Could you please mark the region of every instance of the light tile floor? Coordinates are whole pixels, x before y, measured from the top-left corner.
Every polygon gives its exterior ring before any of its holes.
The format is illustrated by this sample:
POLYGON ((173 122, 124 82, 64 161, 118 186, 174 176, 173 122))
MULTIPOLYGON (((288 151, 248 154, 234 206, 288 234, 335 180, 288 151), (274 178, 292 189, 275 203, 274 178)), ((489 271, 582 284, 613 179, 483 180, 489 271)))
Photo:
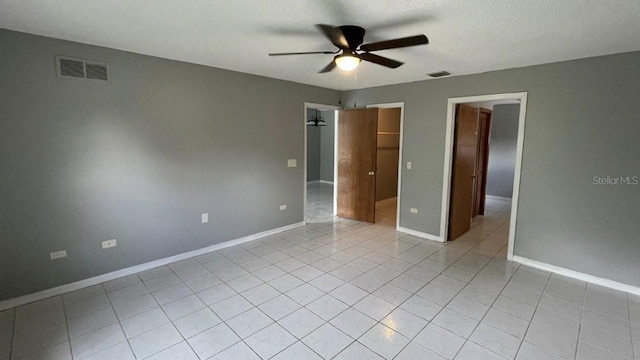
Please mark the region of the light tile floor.
POLYGON ((509 204, 490 200, 487 215, 476 220, 470 232, 445 245, 397 233, 392 226, 334 219, 300 228, 13 309, 0 313, 0 359, 155 359, 449 359, 635 359, 640 359, 640 298, 505 261, 509 204))
POLYGON ((309 223, 323 222, 333 217, 333 184, 329 184, 317 182, 307 182, 307 189, 306 222, 309 223))

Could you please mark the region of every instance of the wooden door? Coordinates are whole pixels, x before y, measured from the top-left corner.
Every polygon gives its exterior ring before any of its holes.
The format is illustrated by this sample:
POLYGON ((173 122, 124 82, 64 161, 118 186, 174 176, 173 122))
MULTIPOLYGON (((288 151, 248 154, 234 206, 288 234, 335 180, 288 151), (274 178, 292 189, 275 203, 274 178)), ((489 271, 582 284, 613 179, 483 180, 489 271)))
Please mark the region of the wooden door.
POLYGON ((490 135, 492 111, 487 109, 480 108, 478 122, 478 145, 475 177, 474 198, 474 207, 473 216, 480 215, 484 215, 485 211, 486 190, 487 182, 487 174, 489 154, 489 139, 490 135))
POLYGON ((452 175, 450 199, 450 207, 448 240, 453 240, 466 232, 470 229, 472 216, 473 204, 473 196, 477 148, 478 114, 478 109, 467 105, 460 104, 456 106, 455 129, 452 175))
POLYGON ((375 223, 375 197, 376 181, 375 177, 377 152, 377 133, 378 109, 354 109, 340 111, 338 121, 338 182, 337 205, 337 215, 346 218, 375 223))

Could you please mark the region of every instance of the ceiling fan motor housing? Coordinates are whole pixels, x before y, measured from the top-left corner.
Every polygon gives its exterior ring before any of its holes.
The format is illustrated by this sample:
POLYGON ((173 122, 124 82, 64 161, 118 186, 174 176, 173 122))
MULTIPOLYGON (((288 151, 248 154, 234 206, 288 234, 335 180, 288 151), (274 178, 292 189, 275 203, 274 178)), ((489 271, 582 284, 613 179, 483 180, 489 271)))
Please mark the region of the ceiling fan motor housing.
POLYGON ((365 29, 359 26, 353 25, 344 25, 342 26, 338 26, 337 29, 340 29, 344 35, 348 44, 350 50, 354 50, 358 48, 364 41, 365 29))

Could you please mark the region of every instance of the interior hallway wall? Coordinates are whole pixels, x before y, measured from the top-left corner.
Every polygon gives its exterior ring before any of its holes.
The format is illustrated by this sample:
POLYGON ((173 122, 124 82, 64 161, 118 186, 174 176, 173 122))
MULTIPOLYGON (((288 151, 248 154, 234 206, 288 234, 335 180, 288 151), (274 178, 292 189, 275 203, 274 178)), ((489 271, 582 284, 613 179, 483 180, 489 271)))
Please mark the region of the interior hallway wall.
POLYGON ((376 183, 376 201, 392 198, 397 196, 398 182, 398 167, 401 109, 399 108, 394 108, 390 109, 379 109, 378 117, 377 156, 376 183))
POLYGON ((321 128, 320 147, 320 180, 328 182, 334 182, 334 169, 335 135, 335 110, 323 110, 321 113, 326 122, 327 126, 321 128))
MULTIPOLYGON (((321 131, 322 127, 311 126, 307 126, 307 181, 315 181, 320 180, 321 170, 321 131)), ((316 109, 309 108, 307 111, 307 119, 315 117, 316 109)))
MULTIPOLYGON (((307 126, 307 181, 316 181, 320 180, 329 182, 333 182, 334 166, 335 111, 331 110, 320 110, 317 115, 325 120, 326 126, 307 126)), ((316 117, 316 109, 309 108, 307 112, 307 119, 316 117)))
POLYGON ((503 104, 493 106, 492 121, 490 135, 489 157, 487 175, 487 194, 490 195, 508 198, 512 197, 515 172, 518 128, 520 104, 503 104))

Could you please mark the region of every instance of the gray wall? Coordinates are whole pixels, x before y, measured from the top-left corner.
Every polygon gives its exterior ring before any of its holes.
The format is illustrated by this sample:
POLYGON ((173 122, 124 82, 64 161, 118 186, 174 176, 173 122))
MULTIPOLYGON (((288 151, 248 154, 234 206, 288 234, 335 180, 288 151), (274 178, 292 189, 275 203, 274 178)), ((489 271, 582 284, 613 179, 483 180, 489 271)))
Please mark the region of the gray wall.
POLYGON ((335 130, 335 111, 331 110, 324 110, 320 112, 328 125, 321 128, 321 142, 320 149, 321 147, 320 170, 320 180, 332 182, 334 181, 334 174, 335 130))
POLYGON ((376 186, 376 201, 397 197, 398 176, 399 138, 401 114, 400 108, 393 109, 379 109, 378 118, 378 132, 393 133, 393 135, 389 134, 378 134, 377 141, 376 186))
MULTIPOLYGON (((322 127, 307 126, 307 181, 315 181, 320 180, 321 164, 321 131, 322 127)), ((315 116, 315 109, 307 109, 307 119, 312 116, 315 116)))
POLYGON ((402 205, 400 221, 401 226, 436 235, 440 234, 440 222, 447 99, 453 97, 527 91, 528 97, 521 182, 514 254, 546 263, 640 287, 640 223, 637 219, 640 206, 640 185, 593 185, 593 176, 635 176, 640 174, 640 121, 636 106, 640 92, 640 52, 629 53, 514 69, 351 91, 343 93, 343 103, 360 105, 405 101, 403 160, 413 162, 412 170, 402 169, 402 205), (418 215, 408 212, 413 207, 420 209, 418 215))
MULTIPOLYGON (((327 125, 318 127, 312 126, 307 126, 307 181, 315 181, 320 180, 333 182, 334 164, 335 111, 325 110, 320 110, 318 116, 323 117, 327 125)), ((315 117, 316 109, 308 109, 307 118, 315 117)))
POLYGON ((516 158, 518 126, 520 106, 519 104, 504 104, 493 106, 492 122, 490 134, 490 139, 489 158, 487 176, 487 194, 496 196, 512 198, 516 158))
POLYGON ((0 222, 0 300, 44 289, 301 221, 303 217, 303 167, 287 168, 287 158, 296 158, 301 165, 304 153, 303 132, 304 101, 337 105, 339 92, 300 84, 41 37, 0 30, 0 222), (104 61, 110 63, 112 79, 109 83, 60 78, 55 75, 54 58, 56 54, 104 61), (68 258, 49 261, 49 252, 67 248, 68 258), (117 248, 101 251, 99 242, 114 238, 118 240, 117 248), (200 224, 201 212, 209 212, 210 223, 200 224), (279 204, 288 204, 287 211, 278 211, 279 204))

